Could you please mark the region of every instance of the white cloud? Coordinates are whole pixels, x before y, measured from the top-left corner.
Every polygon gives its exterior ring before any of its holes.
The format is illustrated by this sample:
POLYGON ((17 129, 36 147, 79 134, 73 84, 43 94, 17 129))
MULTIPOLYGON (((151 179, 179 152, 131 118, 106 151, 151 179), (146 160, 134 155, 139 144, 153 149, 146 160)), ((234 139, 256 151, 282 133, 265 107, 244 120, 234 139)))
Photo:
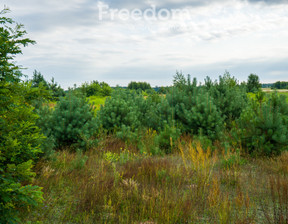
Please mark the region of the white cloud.
MULTIPOLYGON (((199 1, 191 1, 187 5, 185 1, 160 1, 148 1, 138 4, 127 0, 122 3, 131 9, 138 6, 142 9, 154 3, 171 10, 171 6, 178 6, 190 11, 190 18, 180 17, 163 21, 147 21, 143 20, 137 21, 132 20, 126 21, 117 20, 113 21, 98 21, 97 2, 85 0, 61 1, 51 0, 47 1, 25 0, 21 1, 9 0, 9 5, 14 13, 10 14, 18 21, 24 23, 29 33, 29 37, 36 40, 38 45, 25 49, 24 55, 18 58, 19 63, 30 68, 29 72, 35 68, 41 71, 44 75, 53 76, 65 87, 77 83, 95 79, 107 81, 113 84, 124 83, 135 74, 135 78, 152 82, 152 86, 170 82, 176 69, 182 70, 193 75, 193 71, 212 71, 214 66, 216 70, 237 67, 237 71, 250 61, 256 66, 253 70, 261 72, 263 76, 271 75, 271 80, 283 79, 283 74, 286 70, 280 72, 273 66, 267 67, 267 71, 258 68, 262 64, 257 62, 282 61, 287 58, 288 48, 288 4, 252 4, 247 1, 235 0, 231 1, 221 0, 208 4, 207 0, 197 8, 191 5, 199 5, 199 1), (116 74, 118 69, 122 75, 116 74), (170 73, 166 77, 163 72, 170 73)), ((247 74, 242 74, 241 79, 246 79, 247 74)), ((254 67, 249 63, 249 69, 254 67)))

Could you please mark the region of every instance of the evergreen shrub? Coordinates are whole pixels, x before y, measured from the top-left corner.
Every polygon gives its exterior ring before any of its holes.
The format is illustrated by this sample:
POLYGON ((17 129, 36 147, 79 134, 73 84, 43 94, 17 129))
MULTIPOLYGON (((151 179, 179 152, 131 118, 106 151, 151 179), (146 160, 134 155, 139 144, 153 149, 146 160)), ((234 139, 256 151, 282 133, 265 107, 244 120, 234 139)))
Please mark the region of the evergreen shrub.
POLYGON ((40 130, 36 125, 36 121, 38 117, 33 111, 33 107, 26 102, 24 97, 26 90, 25 86, 19 83, 6 83, 0 81, 0 223, 20 223, 19 216, 19 212, 20 208, 24 210, 37 205, 43 201, 41 187, 31 185, 31 181, 35 174, 32 169, 35 159, 36 161, 40 152, 41 154, 41 148, 40 146, 44 138, 40 130))
POLYGON ((191 133, 197 135, 201 133, 208 136, 212 139, 216 139, 220 134, 222 130, 223 126, 223 119, 220 112, 214 102, 214 99, 210 96, 209 92, 202 88, 196 86, 196 80, 194 80, 192 85, 188 78, 187 84, 180 86, 178 82, 178 87, 173 88, 171 92, 166 97, 169 104, 171 108, 170 112, 172 117, 180 128, 183 133, 191 133))
MULTIPOLYGON (((100 111, 97 115, 100 123, 103 127, 105 129, 111 132, 121 130, 129 132, 134 132, 140 128, 152 128, 157 130, 159 125, 161 125, 161 121, 157 112, 157 104, 150 96, 146 100, 141 94, 137 94, 135 91, 131 91, 120 89, 116 89, 118 90, 113 91, 112 96, 106 100, 105 105, 101 107, 100 111)), ((125 135, 125 133, 122 134, 125 135)))
POLYGON ((51 139, 54 139, 56 148, 61 148, 66 146, 70 147, 71 146, 86 148, 88 144, 93 143, 92 137, 94 133, 96 133, 99 127, 94 114, 93 109, 93 105, 89 105, 85 97, 77 96, 69 92, 65 98, 60 98, 60 100, 55 107, 55 109, 43 108, 40 111, 39 109, 40 119, 38 123, 41 128, 46 136, 51 139))
POLYGON ((288 150, 288 105, 286 101, 284 96, 280 96, 276 93, 275 93, 264 102, 257 102, 256 100, 252 100, 249 106, 242 113, 238 123, 240 130, 239 136, 244 146, 249 154, 270 156, 273 155, 278 155, 284 150, 288 150))
POLYGON ((212 82, 208 76, 205 81, 205 86, 209 91, 210 94, 213 98, 215 104, 221 113, 223 118, 224 118, 226 123, 230 128, 231 122, 240 117, 242 110, 247 106, 248 98, 247 100, 246 87, 238 85, 238 81, 227 72, 224 75, 219 77, 219 81, 212 82))

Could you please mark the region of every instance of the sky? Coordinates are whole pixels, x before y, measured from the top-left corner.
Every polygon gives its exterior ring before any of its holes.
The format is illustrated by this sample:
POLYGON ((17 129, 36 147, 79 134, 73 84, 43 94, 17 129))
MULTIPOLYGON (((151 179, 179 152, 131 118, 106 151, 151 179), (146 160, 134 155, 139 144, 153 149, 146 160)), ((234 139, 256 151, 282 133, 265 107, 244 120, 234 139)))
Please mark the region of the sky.
POLYGON ((246 80, 250 73, 259 75, 261 83, 269 83, 277 81, 288 81, 288 0, 167 0, 146 0, 142 1, 128 0, 98 0, 1 0, 2 7, 7 6, 12 12, 5 16, 12 17, 16 22, 24 24, 29 38, 35 40, 38 44, 24 48, 23 55, 17 56, 16 61, 26 68, 23 73, 31 77, 35 69, 41 72, 47 80, 53 78, 65 89, 74 85, 95 80, 107 82, 111 86, 127 86, 130 81, 147 81, 153 86, 162 86, 171 85, 176 71, 181 71, 185 74, 189 74, 202 82, 206 76, 216 79, 227 71, 241 82, 246 80))

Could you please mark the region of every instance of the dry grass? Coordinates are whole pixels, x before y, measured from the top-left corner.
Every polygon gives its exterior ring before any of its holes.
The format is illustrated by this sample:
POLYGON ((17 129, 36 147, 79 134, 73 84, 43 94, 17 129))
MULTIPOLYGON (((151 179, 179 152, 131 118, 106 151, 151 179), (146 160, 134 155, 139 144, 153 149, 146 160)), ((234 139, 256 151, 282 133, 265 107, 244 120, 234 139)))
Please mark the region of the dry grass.
MULTIPOLYGON (((22 219, 33 223, 112 223, 199 223, 287 223, 287 212, 288 202, 287 191, 288 187, 287 174, 288 154, 284 153, 280 157, 268 160, 260 159, 253 160, 242 158, 239 153, 233 152, 222 153, 208 149, 203 149, 200 142, 193 142, 187 135, 179 145, 178 150, 171 155, 163 156, 153 156, 137 152, 136 146, 130 146, 121 141, 111 137, 106 138, 99 146, 83 154, 72 153, 68 151, 59 152, 49 161, 40 161, 35 168, 38 174, 34 181, 36 185, 43 186, 45 202, 41 207, 22 219)), ((152 142, 146 141, 149 146, 152 142)))

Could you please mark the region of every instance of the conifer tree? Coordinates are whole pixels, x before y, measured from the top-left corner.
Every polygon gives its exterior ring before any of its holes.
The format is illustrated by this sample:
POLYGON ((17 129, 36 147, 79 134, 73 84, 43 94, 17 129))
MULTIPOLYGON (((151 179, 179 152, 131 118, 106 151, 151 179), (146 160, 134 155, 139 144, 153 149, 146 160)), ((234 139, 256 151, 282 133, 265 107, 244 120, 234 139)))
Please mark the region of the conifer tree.
POLYGON ((93 106, 89 104, 84 96, 77 96, 71 92, 66 95, 66 97, 62 97, 53 110, 48 108, 45 106, 39 110, 40 118, 38 122, 39 127, 42 129, 44 134, 55 142, 55 148, 70 147, 76 147, 85 148, 90 141, 94 133, 97 132, 98 127, 98 123, 96 122, 93 110, 93 106))
POLYGON ((246 108, 241 115, 240 119, 237 122, 241 131, 239 137, 241 140, 243 145, 247 150, 248 153, 254 155, 263 155, 268 156, 281 154, 280 153, 285 150, 288 150, 288 105, 286 101, 285 96, 280 96, 275 93, 271 96, 264 102, 253 100, 250 103, 249 107, 246 108))
POLYGON ((32 170, 33 164, 41 151, 40 147, 43 137, 35 123, 38 117, 33 111, 34 109, 28 100, 33 92, 30 87, 24 84, 20 79, 22 74, 20 70, 21 67, 14 62, 15 55, 23 53, 21 47, 36 43, 24 37, 27 32, 23 29, 23 25, 17 24, 10 18, 4 16, 9 10, 5 9, 0 12, 0 25, 0 68, 1 72, 0 75, 0 223, 20 223, 19 216, 19 208, 26 209, 36 205, 43 200, 42 195, 41 188, 37 186, 32 186, 30 181, 35 174, 32 170))

